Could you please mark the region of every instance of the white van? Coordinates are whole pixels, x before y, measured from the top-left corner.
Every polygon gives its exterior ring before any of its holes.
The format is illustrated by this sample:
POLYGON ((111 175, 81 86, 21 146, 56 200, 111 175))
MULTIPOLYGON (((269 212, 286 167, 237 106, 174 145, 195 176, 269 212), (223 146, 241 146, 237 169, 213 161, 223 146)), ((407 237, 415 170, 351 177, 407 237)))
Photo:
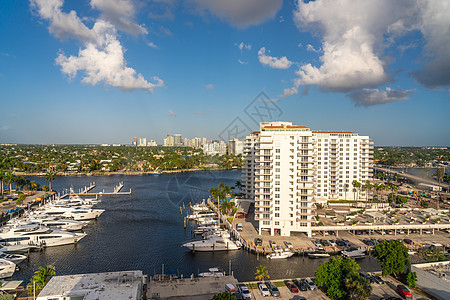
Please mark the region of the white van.
POLYGON ((233 293, 236 292, 236 291, 233 285, 231 284, 226 284, 225 287, 225 291, 229 293, 233 293))
POLYGON ((238 223, 236 226, 236 230, 238 231, 242 231, 243 230, 243 226, 242 223, 238 223))

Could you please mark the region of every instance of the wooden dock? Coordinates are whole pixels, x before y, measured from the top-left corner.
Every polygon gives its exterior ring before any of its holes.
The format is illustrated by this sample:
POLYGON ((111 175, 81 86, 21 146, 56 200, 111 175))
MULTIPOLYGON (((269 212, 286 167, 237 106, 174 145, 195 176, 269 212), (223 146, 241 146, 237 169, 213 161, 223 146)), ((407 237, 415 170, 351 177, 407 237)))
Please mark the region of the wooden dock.
POLYGON ((104 188, 101 192, 89 192, 96 187, 94 182, 90 184, 90 185, 79 190, 80 191, 79 193, 75 193, 72 189, 67 193, 59 196, 61 199, 72 196, 94 196, 96 197, 104 195, 131 195, 131 189, 127 192, 121 192, 122 189, 124 185, 123 182, 118 182, 120 183, 116 186, 115 186, 112 192, 105 192, 104 188))

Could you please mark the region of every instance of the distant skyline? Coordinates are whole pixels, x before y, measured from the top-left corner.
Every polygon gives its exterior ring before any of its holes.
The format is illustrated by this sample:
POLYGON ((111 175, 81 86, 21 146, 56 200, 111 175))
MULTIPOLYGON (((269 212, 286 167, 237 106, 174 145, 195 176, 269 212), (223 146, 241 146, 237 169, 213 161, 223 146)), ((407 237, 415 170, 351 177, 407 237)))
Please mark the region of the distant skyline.
POLYGON ((32 0, 28 1, 0 1, 0 143, 39 144, 130 144, 133 137, 145 137, 161 144, 166 134, 180 133, 185 137, 203 137, 220 140, 240 138, 259 128, 258 121, 288 121, 317 130, 348 130, 369 136, 378 146, 450 146, 450 1, 328 0, 304 1, 260 0, 85 0, 75 1, 53 0, 32 0))

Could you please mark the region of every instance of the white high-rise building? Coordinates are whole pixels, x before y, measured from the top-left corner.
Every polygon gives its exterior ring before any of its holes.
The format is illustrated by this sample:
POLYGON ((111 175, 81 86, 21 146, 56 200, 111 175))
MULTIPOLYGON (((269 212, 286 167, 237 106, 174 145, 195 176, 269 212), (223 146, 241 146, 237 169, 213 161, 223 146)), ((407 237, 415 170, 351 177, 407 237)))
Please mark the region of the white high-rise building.
POLYGON ((324 203, 328 200, 353 199, 357 197, 365 200, 365 194, 361 191, 353 188, 352 181, 364 182, 371 179, 371 161, 369 137, 346 131, 313 131, 303 126, 293 126, 291 122, 261 122, 260 131, 254 132, 246 138, 244 153, 246 157, 243 173, 244 189, 247 198, 255 200, 255 219, 259 221, 259 233, 263 230, 268 230, 272 235, 276 232, 283 236, 290 235, 291 231, 304 232, 311 237, 311 225, 317 203, 324 203))

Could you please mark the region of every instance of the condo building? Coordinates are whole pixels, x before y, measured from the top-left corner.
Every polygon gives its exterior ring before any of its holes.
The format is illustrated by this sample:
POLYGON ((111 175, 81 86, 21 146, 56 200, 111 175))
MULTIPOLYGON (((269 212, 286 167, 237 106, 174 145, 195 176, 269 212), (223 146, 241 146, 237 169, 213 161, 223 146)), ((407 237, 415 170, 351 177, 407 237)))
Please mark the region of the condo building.
POLYGON ((314 220, 314 211, 318 205, 324 205, 329 200, 348 200, 365 199, 364 191, 353 186, 353 180, 363 183, 371 179, 371 143, 368 136, 360 136, 356 133, 348 131, 314 131, 304 126, 295 126, 290 122, 261 122, 259 131, 254 132, 246 138, 244 149, 245 160, 243 172, 244 193, 248 199, 255 199, 255 219, 259 221, 259 235, 262 230, 268 230, 273 235, 277 233, 283 236, 287 236, 294 232, 303 232, 311 237, 311 224, 314 220))

